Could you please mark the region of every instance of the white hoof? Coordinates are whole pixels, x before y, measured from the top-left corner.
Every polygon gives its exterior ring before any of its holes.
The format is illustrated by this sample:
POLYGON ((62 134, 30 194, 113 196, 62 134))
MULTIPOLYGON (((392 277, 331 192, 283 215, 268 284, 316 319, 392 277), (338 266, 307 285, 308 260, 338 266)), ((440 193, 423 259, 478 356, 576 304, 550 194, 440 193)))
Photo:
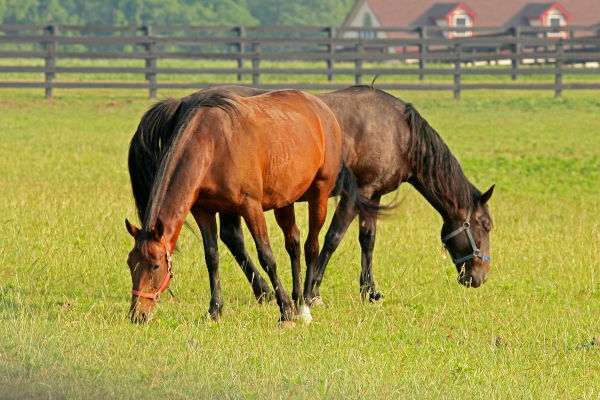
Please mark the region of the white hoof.
POLYGON ((300 308, 299 314, 298 316, 300 320, 307 324, 311 324, 312 318, 309 307, 307 305, 303 304, 300 308))

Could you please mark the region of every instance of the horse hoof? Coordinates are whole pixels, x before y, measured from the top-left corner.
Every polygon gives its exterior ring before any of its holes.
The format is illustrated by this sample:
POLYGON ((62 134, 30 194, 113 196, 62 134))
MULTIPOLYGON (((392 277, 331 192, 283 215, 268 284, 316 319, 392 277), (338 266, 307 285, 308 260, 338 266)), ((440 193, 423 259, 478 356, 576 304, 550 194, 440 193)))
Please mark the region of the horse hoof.
POLYGON ((310 307, 319 307, 324 306, 324 303, 321 297, 319 296, 317 296, 312 299, 310 303, 310 307))
POLYGON ((378 291, 374 293, 371 293, 370 296, 370 302, 373 303, 378 303, 382 301, 383 301, 384 297, 382 293, 378 291))
POLYGON ((286 320, 282 321, 279 321, 279 328, 285 330, 294 328, 296 324, 294 321, 286 320))
POLYGON ((214 314, 209 311, 206 315, 206 319, 211 322, 219 322, 220 316, 219 314, 214 314))
POLYGON ((313 318, 312 318, 309 307, 307 305, 303 304, 300 308, 298 315, 298 319, 302 321, 307 324, 311 323, 313 318))

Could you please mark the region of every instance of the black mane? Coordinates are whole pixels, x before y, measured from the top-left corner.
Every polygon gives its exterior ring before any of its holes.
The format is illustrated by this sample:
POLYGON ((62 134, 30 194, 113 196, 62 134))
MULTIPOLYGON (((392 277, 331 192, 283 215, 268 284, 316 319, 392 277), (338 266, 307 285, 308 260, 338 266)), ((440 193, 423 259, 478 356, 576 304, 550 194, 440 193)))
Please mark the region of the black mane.
POLYGON ((414 175, 411 181, 428 192, 434 197, 448 210, 457 210, 461 208, 466 208, 481 195, 478 189, 467 180, 460 165, 440 136, 418 112, 411 103, 406 103, 400 99, 386 92, 367 85, 355 85, 348 88, 349 89, 364 91, 376 91, 380 96, 384 96, 402 105, 404 109, 404 117, 410 129, 410 134, 407 152, 407 158, 414 175))
POLYGON ((224 93, 212 91, 208 93, 198 92, 181 99, 168 98, 155 104, 144 114, 132 139, 129 147, 128 164, 133 194, 139 219, 144 223, 146 217, 153 186, 158 173, 161 162, 165 159, 177 137, 183 130, 198 109, 202 107, 216 107, 226 110, 235 110, 231 97, 224 93))
POLYGON ((440 136, 417 111, 410 103, 405 103, 405 109, 404 114, 411 131, 407 153, 408 161, 414 174, 413 179, 421 187, 429 192, 449 210, 456 211, 460 208, 467 208, 472 202, 474 197, 480 195, 479 191, 471 184, 465 176, 460 165, 440 136))

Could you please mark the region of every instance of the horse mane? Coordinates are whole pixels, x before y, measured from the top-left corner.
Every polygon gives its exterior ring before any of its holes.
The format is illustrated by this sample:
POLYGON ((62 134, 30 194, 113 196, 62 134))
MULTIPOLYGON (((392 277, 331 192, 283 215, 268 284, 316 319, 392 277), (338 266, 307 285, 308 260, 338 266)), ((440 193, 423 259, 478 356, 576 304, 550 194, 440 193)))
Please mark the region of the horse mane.
MULTIPOLYGON (((198 92, 181 99, 169 98, 156 103, 144 114, 132 139, 129 147, 128 164, 132 189, 138 216, 141 222, 145 224, 149 213, 148 210, 154 184, 160 174, 159 169, 164 160, 171 154, 176 139, 186 127, 194 112, 200 107, 218 107, 224 109, 233 108, 228 96, 218 92, 208 93, 198 92)), ((149 229, 154 225, 155 221, 151 221, 152 225, 142 225, 149 229)))
POLYGON ((458 209, 468 207, 471 203, 481 193, 468 180, 465 176, 460 165, 440 136, 418 112, 411 103, 405 103, 404 117, 410 128, 410 134, 407 152, 408 161, 414 175, 412 179, 416 180, 420 186, 432 193, 435 198, 449 210, 457 211, 458 209))
POLYGON ((187 142, 194 132, 188 132, 184 134, 189 123, 196 113, 201 108, 220 108, 227 112, 237 110, 233 104, 231 95, 224 92, 212 92, 208 93, 198 92, 192 95, 182 99, 178 117, 173 119, 174 129, 171 137, 164 148, 161 149, 161 153, 157 171, 151 187, 150 194, 144 215, 143 226, 146 229, 152 229, 154 226, 158 217, 159 208, 162 204, 171 180, 173 174, 177 167, 177 162, 180 158, 186 146, 187 142))
POLYGON ((143 222, 152 186, 164 148, 168 147, 174 132, 176 117, 182 103, 179 99, 168 98, 155 104, 144 114, 130 143, 128 158, 128 165, 133 194, 139 219, 143 222))

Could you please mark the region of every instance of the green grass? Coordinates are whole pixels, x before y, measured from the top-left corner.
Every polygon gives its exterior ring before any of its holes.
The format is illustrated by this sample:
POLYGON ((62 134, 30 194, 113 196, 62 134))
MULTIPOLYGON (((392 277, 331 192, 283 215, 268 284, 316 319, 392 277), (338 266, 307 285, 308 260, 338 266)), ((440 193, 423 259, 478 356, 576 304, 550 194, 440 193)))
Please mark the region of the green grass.
MULTIPOLYGON (((450 101, 450 94, 414 92, 395 93, 415 106, 441 134, 473 182, 481 189, 497 184, 489 209, 496 225, 490 237, 493 262, 489 281, 479 289, 467 289, 456 283, 456 272, 450 261, 441 257, 439 238, 441 218, 410 185, 400 187, 400 207, 380 222, 374 256, 375 279, 386 298, 381 305, 362 304, 358 291, 360 255, 355 221, 330 262, 321 291, 327 306, 313 310, 314 323, 283 331, 277 328, 278 309, 273 305, 257 305, 241 272, 224 246, 220 244, 222 285, 226 304, 221 322, 212 324, 205 316, 210 296, 202 248, 194 231, 183 230, 178 245, 182 250, 174 256, 176 302, 163 302, 149 326, 136 326, 127 321, 131 282, 125 260, 133 242, 123 226, 124 217, 136 220, 126 165, 128 142, 149 103, 145 91, 56 91, 55 100, 43 101, 39 90, 1 90, 0 95, 0 187, 3 203, 0 215, 0 398, 319 398, 598 398, 600 394, 600 347, 589 345, 600 333, 600 184, 600 99, 597 92, 566 92, 563 100, 552 99, 552 93, 475 91, 464 93, 462 101, 450 101)), ((281 235, 270 212, 268 221, 272 243, 286 289, 291 289, 290 268, 281 235)), ((302 205, 297 211, 301 232, 306 233, 306 210, 302 205)), ((257 254, 250 240, 246 241, 252 255, 257 254)), ((158 93, 180 95, 182 91, 158 93)))

